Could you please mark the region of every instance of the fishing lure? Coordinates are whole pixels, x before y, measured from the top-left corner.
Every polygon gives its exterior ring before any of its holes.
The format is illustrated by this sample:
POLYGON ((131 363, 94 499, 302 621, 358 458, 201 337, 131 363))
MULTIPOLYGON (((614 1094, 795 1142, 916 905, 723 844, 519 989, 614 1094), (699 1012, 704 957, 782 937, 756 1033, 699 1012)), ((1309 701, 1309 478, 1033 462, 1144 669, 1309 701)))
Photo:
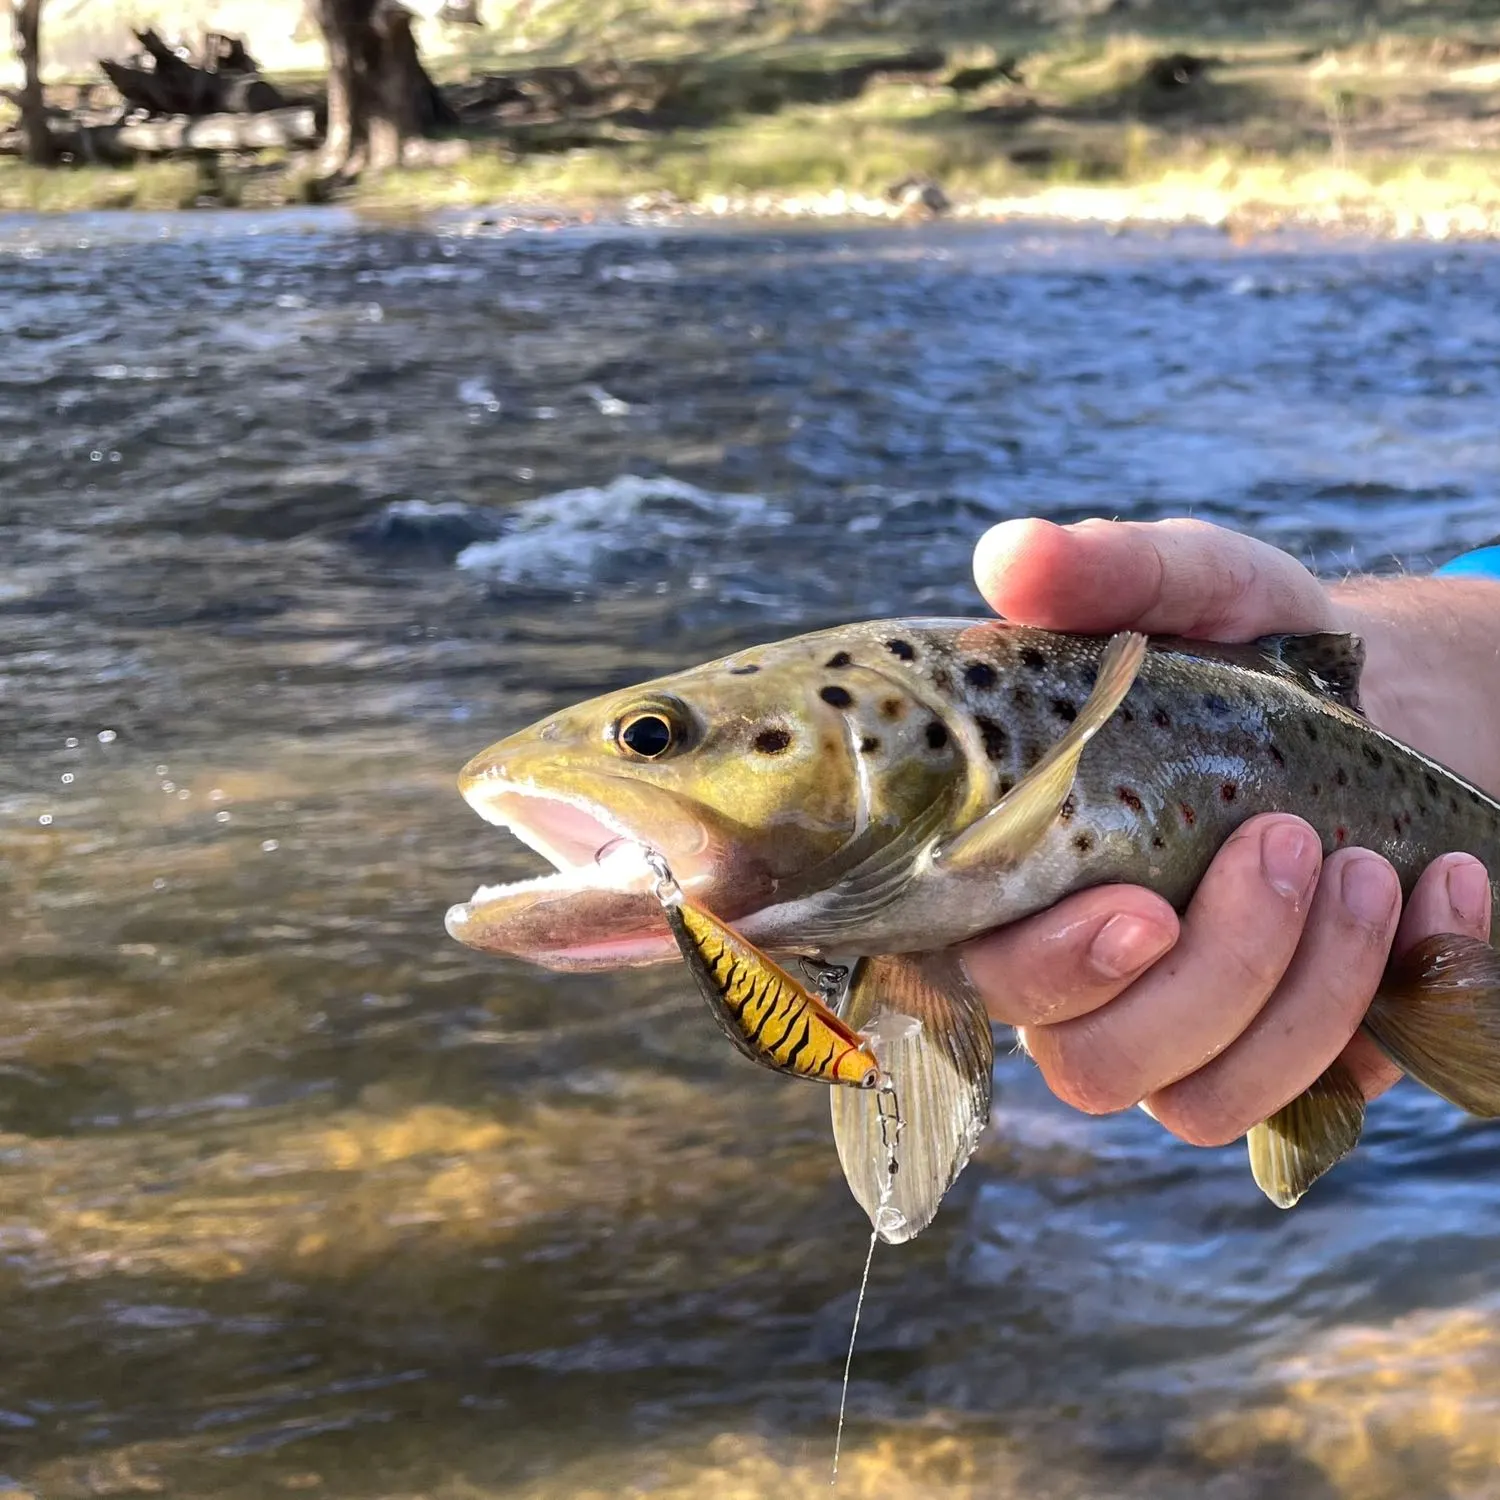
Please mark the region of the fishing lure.
MULTIPOLYGON (((878 1088, 883 1076, 869 1039, 851 1028, 819 997, 722 921, 686 898, 663 858, 652 850, 645 857, 657 879, 655 894, 695 983, 720 1028, 743 1055, 771 1070, 823 1083, 867 1090, 878 1088)), ((827 965, 822 972, 835 975, 840 972, 827 965)))

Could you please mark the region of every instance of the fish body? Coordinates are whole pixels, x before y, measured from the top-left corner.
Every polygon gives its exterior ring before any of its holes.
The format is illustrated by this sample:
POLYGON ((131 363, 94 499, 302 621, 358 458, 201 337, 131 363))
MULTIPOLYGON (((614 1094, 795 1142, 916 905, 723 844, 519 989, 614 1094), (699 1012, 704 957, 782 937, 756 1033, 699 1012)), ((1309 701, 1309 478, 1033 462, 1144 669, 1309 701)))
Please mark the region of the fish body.
MULTIPOLYGON (((1366 846, 1390 859, 1407 891, 1433 857, 1466 850, 1500 874, 1500 803, 1443 766, 1376 729, 1359 712, 1360 643, 1345 635, 1281 636, 1243 645, 1061 635, 991 620, 907 619, 861 623, 773 643, 571 708, 493 746, 465 767, 460 786, 471 804, 551 858, 556 876, 484 892, 449 913, 449 932, 475 947, 578 970, 663 961, 678 952, 646 878, 599 852, 635 840, 663 851, 691 901, 764 950, 880 960, 863 971, 882 994, 850 992, 863 1019, 900 1004, 925 1027, 904 1054, 915 1094, 930 1093, 934 1118, 914 1122, 966 1159, 988 1096, 987 1022, 943 951, 1084 888, 1112 881, 1146 885, 1182 908, 1230 833, 1258 812, 1295 812, 1316 828, 1325 849, 1366 846), (955 1027, 974 1045, 950 1046, 955 1027), (930 1062, 944 1077, 917 1079, 930 1062)), ((1467 1084, 1423 1051, 1433 1039, 1371 1031, 1410 1072, 1477 1113, 1500 1109, 1500 1031, 1491 1037, 1485 948, 1460 960, 1477 1033, 1450 1021, 1446 1040, 1464 1053, 1467 1084)), ((1324 1079, 1285 1122, 1286 1142, 1251 1139, 1251 1157, 1287 1201, 1356 1140, 1362 1113, 1343 1078, 1324 1079)), ((840 1149, 858 1133, 846 1122, 840 1149)))

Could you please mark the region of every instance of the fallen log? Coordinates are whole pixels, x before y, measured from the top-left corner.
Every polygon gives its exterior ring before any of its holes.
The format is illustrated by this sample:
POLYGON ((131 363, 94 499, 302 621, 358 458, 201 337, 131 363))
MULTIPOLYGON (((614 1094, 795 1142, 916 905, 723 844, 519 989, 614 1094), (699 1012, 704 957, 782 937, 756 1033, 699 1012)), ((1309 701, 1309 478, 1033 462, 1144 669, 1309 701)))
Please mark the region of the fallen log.
MULTIPOLYGON (((164 120, 88 125, 67 118, 47 120, 55 152, 88 163, 125 164, 137 157, 199 152, 227 152, 312 146, 320 139, 315 112, 309 105, 256 114, 223 114, 192 118, 180 115, 164 120)), ((21 148, 18 130, 0 135, 0 154, 18 154, 21 148)))
POLYGON ((147 68, 100 58, 99 65, 119 93, 127 110, 142 110, 150 117, 178 115, 204 116, 229 112, 261 112, 285 107, 287 102, 275 87, 260 76, 242 41, 217 33, 210 34, 205 50, 212 67, 197 67, 177 56, 155 31, 149 30, 134 33, 154 65, 147 68))

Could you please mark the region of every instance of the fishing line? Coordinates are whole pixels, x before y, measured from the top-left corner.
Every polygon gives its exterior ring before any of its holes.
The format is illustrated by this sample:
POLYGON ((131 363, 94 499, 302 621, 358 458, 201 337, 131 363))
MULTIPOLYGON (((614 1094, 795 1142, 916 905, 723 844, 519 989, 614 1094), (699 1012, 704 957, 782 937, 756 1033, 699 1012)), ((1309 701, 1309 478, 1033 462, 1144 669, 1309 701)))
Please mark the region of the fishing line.
POLYGON ((894 1087, 887 1078, 876 1099, 882 1142, 888 1151, 887 1172, 875 1215, 859 1288, 844 1367, 829 1488, 836 1488, 853 1355, 876 1245, 886 1209, 893 1194, 898 1165, 896 1145, 904 1125, 894 1087))

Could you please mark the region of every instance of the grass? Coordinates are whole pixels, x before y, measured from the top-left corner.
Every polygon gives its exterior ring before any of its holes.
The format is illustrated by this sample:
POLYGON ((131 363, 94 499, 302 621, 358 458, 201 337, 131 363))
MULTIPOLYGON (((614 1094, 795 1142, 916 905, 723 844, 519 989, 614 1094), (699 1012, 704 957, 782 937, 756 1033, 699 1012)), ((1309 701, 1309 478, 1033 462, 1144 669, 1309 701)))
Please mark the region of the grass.
MULTIPOLYGON (((720 211, 880 209, 890 185, 914 174, 938 180, 963 213, 1031 212, 1090 218, 1353 221, 1363 228, 1500 234, 1500 26, 1469 27, 1458 37, 1412 25, 1402 32, 1364 30, 1331 46, 1298 36, 1055 32, 1010 46, 917 34, 784 40, 771 23, 751 37, 690 51, 692 16, 679 9, 676 52, 667 60, 644 20, 656 0, 619 0, 607 15, 640 21, 635 37, 671 88, 659 108, 474 136, 451 145, 455 160, 363 181, 352 195, 356 205, 405 211, 514 202, 606 210, 640 195, 720 211), (921 81, 875 80, 853 97, 841 97, 838 70, 876 54, 936 40, 948 53, 947 75, 921 81), (1212 59, 1188 87, 1162 90, 1143 77, 1151 60, 1177 50, 1212 59), (995 78, 975 89, 955 90, 943 80, 1016 55, 1024 83, 995 78)), ((256 166, 226 165, 215 176, 192 162, 41 172, 0 161, 0 209, 167 208, 222 201, 258 206, 306 199, 306 164, 262 158, 256 166)), ((493 49, 443 64, 450 77, 484 70, 499 61, 493 49)), ((567 44, 565 7, 545 11, 563 29, 543 49, 550 60, 567 44)))

